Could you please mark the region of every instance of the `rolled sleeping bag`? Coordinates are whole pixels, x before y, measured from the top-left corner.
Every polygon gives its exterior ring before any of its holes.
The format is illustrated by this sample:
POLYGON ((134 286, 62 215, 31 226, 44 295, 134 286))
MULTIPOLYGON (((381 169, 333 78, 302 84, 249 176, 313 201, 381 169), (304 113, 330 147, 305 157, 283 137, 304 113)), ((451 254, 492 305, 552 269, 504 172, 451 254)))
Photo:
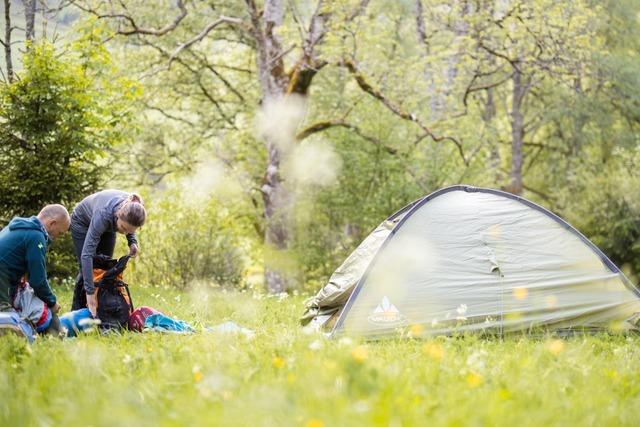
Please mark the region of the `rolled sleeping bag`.
POLYGON ((61 325, 67 332, 67 337, 75 337, 78 333, 92 328, 100 323, 100 320, 93 318, 88 308, 81 309, 69 312, 59 317, 61 325))

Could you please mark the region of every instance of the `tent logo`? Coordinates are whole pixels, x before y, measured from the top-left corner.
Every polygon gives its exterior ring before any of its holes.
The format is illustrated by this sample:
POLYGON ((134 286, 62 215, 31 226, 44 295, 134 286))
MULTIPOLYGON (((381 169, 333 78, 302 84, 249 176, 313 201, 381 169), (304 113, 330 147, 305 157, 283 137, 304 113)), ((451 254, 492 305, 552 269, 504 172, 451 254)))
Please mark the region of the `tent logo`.
POLYGON ((406 321, 406 317, 402 315, 395 305, 391 304, 388 298, 384 295, 382 301, 368 318, 370 323, 378 325, 397 326, 402 324, 406 321))

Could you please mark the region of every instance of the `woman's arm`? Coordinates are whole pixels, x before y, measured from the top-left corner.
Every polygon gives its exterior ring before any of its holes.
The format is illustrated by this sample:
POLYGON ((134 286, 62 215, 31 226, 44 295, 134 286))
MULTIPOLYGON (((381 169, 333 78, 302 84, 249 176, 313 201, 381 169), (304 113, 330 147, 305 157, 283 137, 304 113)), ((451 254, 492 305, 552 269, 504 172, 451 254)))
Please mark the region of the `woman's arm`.
POLYGON ((83 284, 85 292, 90 295, 95 292, 95 287, 93 281, 93 257, 96 253, 97 248, 103 234, 109 226, 100 213, 96 213, 92 217, 84 242, 81 257, 81 271, 83 279, 83 284))

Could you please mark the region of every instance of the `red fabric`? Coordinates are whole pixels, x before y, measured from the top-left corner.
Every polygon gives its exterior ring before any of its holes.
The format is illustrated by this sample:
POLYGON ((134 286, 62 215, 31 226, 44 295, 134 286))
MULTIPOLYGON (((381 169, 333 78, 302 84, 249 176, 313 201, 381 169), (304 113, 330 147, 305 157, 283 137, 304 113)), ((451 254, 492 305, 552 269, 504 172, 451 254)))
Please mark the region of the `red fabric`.
POLYGON ((135 309, 130 316, 129 321, 129 330, 142 331, 144 325, 145 319, 149 316, 153 314, 162 314, 157 310, 147 306, 142 306, 135 309))
POLYGON ((41 316, 35 324, 36 326, 40 326, 45 324, 46 323, 50 320, 50 310, 46 304, 45 303, 43 311, 41 316))

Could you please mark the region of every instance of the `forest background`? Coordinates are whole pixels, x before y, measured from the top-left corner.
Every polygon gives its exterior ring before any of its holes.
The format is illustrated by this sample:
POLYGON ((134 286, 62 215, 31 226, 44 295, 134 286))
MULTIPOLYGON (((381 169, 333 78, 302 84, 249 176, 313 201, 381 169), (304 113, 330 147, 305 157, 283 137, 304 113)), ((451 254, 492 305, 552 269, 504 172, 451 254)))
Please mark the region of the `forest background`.
MULTIPOLYGON (((563 217, 595 243, 637 284, 640 270, 640 194, 638 179, 640 104, 640 3, 635 0, 558 2, 549 0, 374 0, 156 1, 3 0, 2 31, 3 62, 0 89, 0 218, 3 225, 15 215, 33 215, 45 203, 64 203, 70 210, 83 197, 102 188, 118 188, 142 193, 150 218, 138 235, 143 250, 127 278, 131 283, 187 289, 196 282, 216 287, 309 293, 324 285, 331 273, 376 225, 406 204, 437 189, 458 183, 502 189, 529 198, 563 217)), ((48 266, 57 283, 69 283, 77 269, 68 235, 52 247, 48 266)))

